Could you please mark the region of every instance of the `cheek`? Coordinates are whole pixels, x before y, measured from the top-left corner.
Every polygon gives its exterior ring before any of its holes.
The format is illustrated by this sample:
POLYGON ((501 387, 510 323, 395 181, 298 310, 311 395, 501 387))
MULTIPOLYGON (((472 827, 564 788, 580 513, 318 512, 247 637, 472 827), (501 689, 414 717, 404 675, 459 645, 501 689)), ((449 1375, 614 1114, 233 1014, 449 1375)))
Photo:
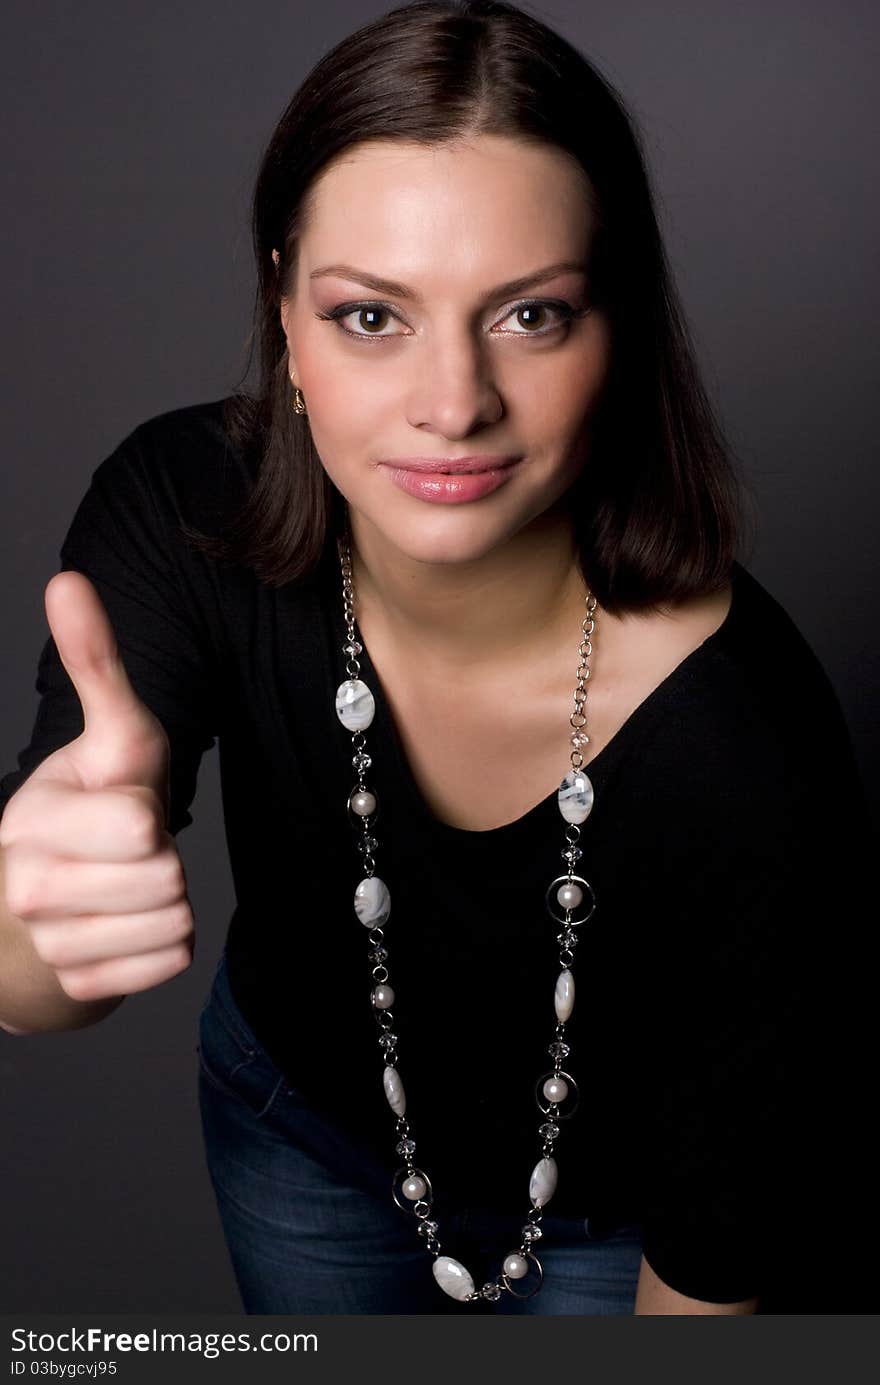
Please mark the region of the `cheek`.
POLYGON ((540 446, 542 442, 555 457, 560 458, 589 436, 591 421, 600 399, 607 372, 603 363, 593 359, 582 359, 564 363, 542 382, 542 390, 531 392, 530 400, 521 400, 520 411, 524 426, 540 446))
MULTIPOLYGON (((307 403, 315 447, 333 479, 374 456, 383 436, 400 427, 401 409, 405 403, 399 370, 366 370, 356 358, 349 370, 344 356, 332 352, 332 362, 320 338, 298 356, 298 375, 307 403)), ((607 376, 608 350, 608 326, 598 314, 587 340, 577 349, 556 353, 549 369, 524 371, 507 394, 506 412, 509 426, 519 442, 537 455, 546 451, 558 458, 568 454, 589 432, 589 422, 607 376)), ((382 346, 357 348, 365 355, 383 350, 382 346)), ((502 373, 498 384, 504 389, 502 373)))
POLYGON ((362 460, 371 438, 376 438, 376 424, 380 414, 376 391, 363 372, 347 372, 343 369, 321 370, 319 365, 314 364, 301 370, 301 383, 307 405, 310 427, 316 448, 330 471, 339 466, 345 467, 346 459, 353 461, 362 460))
POLYGON ((608 378, 610 359, 610 336, 608 322, 598 313, 588 320, 589 326, 582 339, 556 355, 549 370, 539 372, 529 384, 528 396, 521 394, 521 399, 546 435, 560 439, 577 434, 589 419, 599 402, 608 378))
POLYGON ((371 465, 379 455, 383 439, 393 436, 400 425, 400 395, 386 386, 382 390, 362 371, 347 372, 337 366, 334 370, 322 372, 313 369, 311 388, 304 372, 302 386, 308 409, 308 421, 315 450, 328 477, 349 502, 359 508, 364 504, 368 506, 374 478, 371 465))
POLYGON ((318 342, 315 349, 301 351, 298 361, 300 381, 311 413, 324 428, 338 430, 345 435, 356 433, 359 427, 367 428, 391 406, 399 408, 401 396, 401 373, 390 361, 381 369, 382 361, 370 361, 371 355, 382 356, 382 346, 354 346, 349 352, 319 349, 324 343, 318 342))

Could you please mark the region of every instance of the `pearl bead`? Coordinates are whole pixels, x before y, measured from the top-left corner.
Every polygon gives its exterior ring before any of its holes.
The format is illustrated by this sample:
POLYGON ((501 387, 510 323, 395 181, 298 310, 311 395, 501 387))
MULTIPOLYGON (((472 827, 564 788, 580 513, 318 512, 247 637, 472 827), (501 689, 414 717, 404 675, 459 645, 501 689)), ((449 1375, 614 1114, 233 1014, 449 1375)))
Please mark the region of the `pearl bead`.
POLYGON ((519 1279, 525 1276, 528 1270, 528 1264, 525 1258, 521 1255, 517 1253, 511 1253, 505 1259, 503 1263, 503 1271, 506 1276, 511 1279, 519 1279))
POLYGON ((350 798, 350 804, 352 811, 361 816, 367 817, 374 812, 376 808, 376 796, 367 790, 354 791, 350 798))
POLYGON ((561 907, 565 909, 575 909, 581 904, 583 897, 583 891, 579 885, 572 883, 567 883, 560 886, 557 892, 557 898, 561 907))
POLYGON ((403 1182, 402 1187, 403 1194, 408 1200, 417 1201, 423 1198, 427 1190, 425 1179, 418 1175, 414 1175, 403 1182))
POLYGON ((393 988, 386 984, 376 985, 372 993, 372 1002, 374 1007, 378 1009, 385 1009, 389 1008, 393 1005, 395 998, 395 994, 393 988))
POLYGON ((547 1079, 543 1085, 543 1092, 548 1101, 552 1103, 557 1103, 562 1101, 567 1097, 569 1089, 567 1083, 564 1079, 551 1077, 547 1079))

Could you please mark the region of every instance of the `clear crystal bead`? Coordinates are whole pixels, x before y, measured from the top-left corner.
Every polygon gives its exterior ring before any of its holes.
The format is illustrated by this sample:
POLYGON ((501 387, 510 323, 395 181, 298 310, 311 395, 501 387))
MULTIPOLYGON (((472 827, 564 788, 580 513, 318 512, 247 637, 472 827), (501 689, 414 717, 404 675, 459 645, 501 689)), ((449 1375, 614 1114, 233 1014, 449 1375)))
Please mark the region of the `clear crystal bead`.
POLYGON ((559 1136, 559 1126, 551 1122, 546 1122, 540 1126, 539 1133, 544 1140, 553 1141, 559 1136))
POLYGON ((541 1227, 531 1223, 522 1228, 522 1237, 524 1242, 532 1243, 540 1240, 543 1235, 543 1231, 541 1227))
POLYGON ((359 842, 359 849, 363 852, 372 854, 377 849, 379 844, 377 838, 371 835, 364 835, 359 842))
POLYGON ((346 642, 342 647, 344 653, 352 657, 360 654, 363 649, 361 643, 354 639, 346 642))
POLYGON ((582 848, 571 846, 565 848, 561 853, 562 858, 569 864, 573 865, 582 857, 582 848))
POLYGON ((482 1286, 481 1295, 484 1299, 495 1301, 501 1297, 502 1289, 495 1281, 489 1281, 482 1286))
POLYGON ((372 759, 369 753, 363 750, 358 750, 352 757, 352 765, 360 774, 372 765, 372 759))
POLYGON ((391 1032, 385 1032, 380 1037, 378 1042, 381 1048, 387 1053, 391 1051, 396 1045, 398 1040, 397 1035, 391 1032))
POLYGON ((569 1045, 564 1042, 559 1040, 555 1040, 548 1045, 548 1052, 554 1058, 558 1058, 563 1059, 569 1055, 570 1051, 569 1045))
POLYGON ((575 930, 571 929, 565 929, 557 935, 557 940, 563 947, 570 948, 575 947, 578 941, 578 936, 575 930))
POLYGON ((415 1141, 409 1138, 400 1141, 396 1146, 396 1152, 402 1156, 412 1155, 415 1151, 416 1147, 415 1141))
POLYGON ((424 1219, 419 1222, 417 1229, 418 1233, 427 1238, 435 1236, 439 1228, 438 1222, 428 1219, 424 1219))
POLYGON ((388 957, 388 950, 383 946, 379 945, 372 949, 368 955, 371 962, 376 965, 380 965, 386 961, 388 957))

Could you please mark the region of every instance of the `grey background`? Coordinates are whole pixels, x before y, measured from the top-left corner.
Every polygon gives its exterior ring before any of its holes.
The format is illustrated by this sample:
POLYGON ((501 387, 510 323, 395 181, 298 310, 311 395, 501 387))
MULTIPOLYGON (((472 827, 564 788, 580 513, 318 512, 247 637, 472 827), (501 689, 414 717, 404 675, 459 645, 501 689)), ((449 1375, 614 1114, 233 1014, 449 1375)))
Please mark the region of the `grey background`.
MULTIPOLYGON (((42 592, 58 565, 58 547, 93 469, 137 423, 159 411, 226 395, 239 377, 253 282, 246 214, 257 162, 279 115, 302 76, 330 45, 385 6, 190 0, 185 6, 92 1, 83 6, 16 1, 8 6, 2 61, 5 311, 3 509, 0 519, 1 772, 11 768, 33 725, 36 658, 48 632, 42 592)), ((666 241, 711 393, 760 499, 761 532, 750 568, 794 618, 829 672, 852 732, 867 785, 876 784, 877 604, 876 536, 877 216, 873 95, 880 29, 870 4, 652 2, 559 3, 530 8, 576 43, 619 88, 644 133, 666 241)), ((178 837, 198 926, 193 968, 170 983, 128 999, 107 1022, 79 1033, 0 1038, 0 1312, 240 1311, 203 1160, 196 1094, 196 1024, 234 905, 220 806, 216 751, 204 758, 192 826, 178 837)), ((821 766, 822 726, 803 750, 821 766)), ((835 808, 818 796, 816 825, 835 808)))

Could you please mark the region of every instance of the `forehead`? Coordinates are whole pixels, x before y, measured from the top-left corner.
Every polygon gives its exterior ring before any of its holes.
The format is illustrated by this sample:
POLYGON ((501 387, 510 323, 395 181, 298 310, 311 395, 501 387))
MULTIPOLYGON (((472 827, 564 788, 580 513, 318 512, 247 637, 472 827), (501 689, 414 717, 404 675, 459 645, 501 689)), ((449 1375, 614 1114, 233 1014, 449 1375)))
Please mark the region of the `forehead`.
POLYGON ((492 136, 479 136, 467 141, 433 147, 394 141, 370 141, 346 150, 318 177, 310 195, 310 215, 299 247, 307 270, 326 261, 349 262, 412 281, 455 267, 457 272, 509 277, 550 261, 584 254, 592 225, 589 182, 577 161, 559 148, 492 136))

